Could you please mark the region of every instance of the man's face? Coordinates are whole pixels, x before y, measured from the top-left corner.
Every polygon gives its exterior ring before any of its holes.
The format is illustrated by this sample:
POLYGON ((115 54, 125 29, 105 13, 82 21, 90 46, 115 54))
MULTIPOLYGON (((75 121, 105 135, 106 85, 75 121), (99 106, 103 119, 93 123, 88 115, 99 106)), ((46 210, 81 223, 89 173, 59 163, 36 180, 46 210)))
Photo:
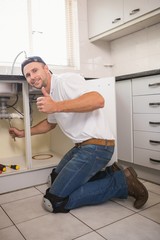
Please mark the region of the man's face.
POLYGON ((28 83, 32 86, 38 89, 40 89, 44 86, 45 87, 47 86, 48 76, 48 70, 49 72, 47 65, 45 65, 42 63, 37 62, 33 62, 26 65, 23 70, 24 74, 25 77, 28 83))

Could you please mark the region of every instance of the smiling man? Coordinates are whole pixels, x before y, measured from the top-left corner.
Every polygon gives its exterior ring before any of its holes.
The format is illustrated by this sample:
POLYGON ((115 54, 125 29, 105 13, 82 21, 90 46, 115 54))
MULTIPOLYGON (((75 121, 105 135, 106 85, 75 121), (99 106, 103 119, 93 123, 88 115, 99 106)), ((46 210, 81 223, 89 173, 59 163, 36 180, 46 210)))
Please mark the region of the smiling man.
MULTIPOLYGON (((133 168, 130 167, 123 170, 115 163, 110 167, 106 167, 112 157, 114 150, 115 140, 112 133, 107 119, 104 113, 105 102, 103 96, 95 91, 89 91, 85 80, 81 75, 73 73, 66 73, 58 75, 52 74, 44 61, 38 56, 27 58, 22 64, 22 72, 29 84, 34 87, 41 90, 43 95, 37 98, 37 107, 39 111, 48 114, 47 118, 31 128, 31 135, 40 134, 47 132, 55 128, 58 123, 64 134, 72 140, 75 146, 67 152, 58 165, 52 172, 50 176, 51 187, 47 189, 43 199, 44 206, 48 211, 56 213, 59 212, 68 212, 72 209, 86 205, 100 204, 113 198, 126 198, 129 196, 135 197, 134 208, 141 208, 146 202, 148 198, 148 192, 144 185, 137 179, 137 175, 133 168)), ((25 137, 25 131, 15 128, 10 128, 9 132, 12 137, 25 137)))

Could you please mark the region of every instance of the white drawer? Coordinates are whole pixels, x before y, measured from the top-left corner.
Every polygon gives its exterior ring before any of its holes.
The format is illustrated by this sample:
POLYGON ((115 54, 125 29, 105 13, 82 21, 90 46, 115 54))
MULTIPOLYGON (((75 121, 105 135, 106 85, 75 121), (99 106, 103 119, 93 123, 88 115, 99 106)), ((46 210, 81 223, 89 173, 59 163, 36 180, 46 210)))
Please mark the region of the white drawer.
POLYGON ((140 165, 155 169, 160 170, 160 153, 156 151, 147 150, 145 149, 134 148, 134 163, 140 165))
MULTIPOLYGON (((153 151, 160 151, 160 133, 146 132, 138 131, 134 131, 134 147, 142 148, 146 149, 155 150, 153 151)), ((159 156, 160 156, 160 152, 159 152, 159 156)))
POLYGON ((134 130, 147 131, 156 132, 160 132, 160 114, 134 114, 133 116, 133 120, 134 130))
POLYGON ((133 95, 139 95, 152 94, 156 94, 160 93, 160 75, 154 75, 156 76, 151 76, 143 77, 135 79, 132 80, 133 95))
POLYGON ((133 96, 133 113, 160 113, 160 95, 148 95, 146 96, 133 96))

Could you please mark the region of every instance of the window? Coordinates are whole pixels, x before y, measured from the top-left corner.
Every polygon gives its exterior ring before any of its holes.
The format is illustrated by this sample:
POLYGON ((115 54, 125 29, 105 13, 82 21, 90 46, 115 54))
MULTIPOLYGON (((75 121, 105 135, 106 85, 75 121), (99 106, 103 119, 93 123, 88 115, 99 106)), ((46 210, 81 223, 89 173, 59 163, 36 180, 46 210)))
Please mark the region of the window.
MULTIPOLYGON (((75 51, 73 48, 75 45, 77 33, 77 28, 75 28, 76 16, 76 9, 75 0, 0 0, 0 23, 1 27, 0 56, 0 63, 6 64, 11 64, 17 55, 17 54, 24 50, 27 54, 27 56, 34 55, 38 55, 45 59, 48 64, 54 65, 73 66, 75 61, 74 62, 75 51)), ((17 64, 24 60, 24 56, 22 55, 17 58, 17 64)))

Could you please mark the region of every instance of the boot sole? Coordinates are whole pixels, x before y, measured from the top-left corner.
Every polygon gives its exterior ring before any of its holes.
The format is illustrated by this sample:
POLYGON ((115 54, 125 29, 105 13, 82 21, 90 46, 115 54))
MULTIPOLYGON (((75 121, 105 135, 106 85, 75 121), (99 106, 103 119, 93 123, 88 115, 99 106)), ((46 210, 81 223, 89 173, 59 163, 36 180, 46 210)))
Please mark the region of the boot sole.
POLYGON ((137 209, 139 209, 147 202, 148 198, 148 192, 145 186, 137 179, 137 180, 143 189, 145 195, 144 200, 145 201, 142 201, 140 205, 136 205, 136 200, 134 203, 134 207, 137 209))
MULTIPOLYGON (((145 196, 144 198, 144 202, 143 200, 140 205, 136 205, 136 200, 134 203, 134 207, 137 209, 141 208, 147 201, 148 199, 148 192, 145 186, 137 179, 137 180, 139 184, 142 188, 144 192, 145 196)), ((128 167, 128 169, 132 176, 137 178, 137 174, 133 168, 132 167, 128 167)))

